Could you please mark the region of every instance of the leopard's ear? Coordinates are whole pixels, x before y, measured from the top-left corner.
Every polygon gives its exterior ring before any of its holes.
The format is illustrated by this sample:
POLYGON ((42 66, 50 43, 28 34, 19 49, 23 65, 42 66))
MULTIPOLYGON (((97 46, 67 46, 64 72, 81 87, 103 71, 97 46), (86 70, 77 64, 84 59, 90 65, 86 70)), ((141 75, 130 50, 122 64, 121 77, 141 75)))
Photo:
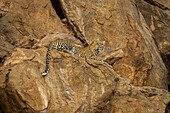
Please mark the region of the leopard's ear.
POLYGON ((95 39, 90 43, 93 44, 100 41, 99 39, 95 39))

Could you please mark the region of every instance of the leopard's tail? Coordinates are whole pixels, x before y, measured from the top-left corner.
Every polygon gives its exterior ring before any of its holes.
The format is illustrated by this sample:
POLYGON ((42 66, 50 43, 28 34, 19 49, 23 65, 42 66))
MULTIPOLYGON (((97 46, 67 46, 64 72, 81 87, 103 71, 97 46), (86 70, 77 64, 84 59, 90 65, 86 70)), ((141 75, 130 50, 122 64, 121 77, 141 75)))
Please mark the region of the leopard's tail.
POLYGON ((45 70, 42 74, 43 76, 47 75, 49 70, 50 64, 50 60, 51 52, 55 45, 55 43, 52 43, 48 49, 46 57, 46 66, 45 70))

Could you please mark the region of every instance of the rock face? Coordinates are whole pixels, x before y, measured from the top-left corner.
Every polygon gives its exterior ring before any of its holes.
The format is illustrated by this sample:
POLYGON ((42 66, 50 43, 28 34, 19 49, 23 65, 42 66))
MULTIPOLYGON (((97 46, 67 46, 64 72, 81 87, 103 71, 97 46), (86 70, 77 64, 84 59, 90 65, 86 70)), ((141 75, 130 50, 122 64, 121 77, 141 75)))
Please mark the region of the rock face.
MULTIPOLYGON (((155 39, 157 42, 160 52, 166 55, 170 54, 170 37, 169 39, 170 31, 170 22, 169 17, 170 19, 170 14, 169 10, 163 10, 156 6, 151 5, 146 2, 145 2, 142 0, 137 0, 137 4, 139 8, 139 9, 143 15, 148 25, 152 31, 155 37, 155 39)), ((163 5, 167 7, 170 7, 169 1, 167 0, 155 0, 157 1, 163 5)))
POLYGON ((43 37, 48 34, 56 32, 61 32, 59 33, 65 32, 65 33, 69 30, 64 29, 61 22, 59 18, 56 14, 50 2, 50 0, 44 0, 40 2, 32 0, 26 1, 28 0, 23 0, 22 2, 19 0, 1 0, 0 3, 0 51, 1 51, 0 55, 0 59, 4 59, 4 56, 9 56, 15 47, 19 47, 30 48, 43 37))
POLYGON ((157 48, 153 39, 153 35, 140 12, 137 10, 136 5, 133 1, 127 0, 110 0, 88 1, 78 0, 80 1, 72 0, 60 0, 64 12, 67 18, 75 33, 82 40, 86 40, 89 44, 93 39, 98 38, 106 41, 105 49, 99 58, 107 62, 112 65, 114 70, 120 75, 131 79, 133 84, 139 86, 147 85, 156 87, 161 88, 167 89, 167 71, 165 66, 161 58, 157 48))
MULTIPOLYGON (((165 10, 158 8, 160 7, 154 6, 153 6, 147 3, 142 0, 137 0, 137 4, 139 8, 139 9, 144 17, 146 21, 153 33, 158 46, 160 51, 162 55, 163 60, 168 70, 169 74, 168 73, 169 83, 169 89, 170 87, 170 37, 169 39, 170 33, 170 12, 169 10, 165 10)), ((168 0, 157 0, 157 2, 161 3, 164 7, 169 7, 170 9, 170 4, 168 0)))
MULTIPOLYGON (((38 1, 2 0, 0 3, 0 42, 0 56, 1 65, 0 68, 0 112, 15 113, 21 112, 26 113, 44 112, 51 113, 91 113, 95 112, 106 113, 152 113, 164 113, 167 106, 170 100, 170 94, 167 90, 167 72, 154 41, 153 36, 143 17, 136 7, 136 4, 129 0, 99 0, 95 1, 71 0, 68 1, 60 0, 61 6, 64 14, 59 13, 66 16, 65 22, 70 24, 71 28, 78 39, 68 33, 73 33, 64 27, 59 18, 52 7, 51 2, 47 0, 38 1), (77 46, 82 47, 96 38, 106 42, 104 49, 99 55, 99 60, 88 59, 75 56, 71 54, 53 50, 51 55, 50 68, 48 75, 44 77, 41 74, 45 68, 47 48, 50 42, 58 39, 66 39, 72 41, 77 46), (108 62, 111 66, 101 60, 108 62)), ((54 8, 58 11, 59 8, 54 8)))
POLYGON ((99 112, 103 113, 107 112, 116 113, 120 112, 123 113, 147 112, 152 113, 163 113, 167 104, 170 100, 170 94, 166 90, 149 87, 136 87, 131 84, 130 80, 121 77, 115 73, 113 69, 104 64, 100 61, 89 59, 80 58, 76 56, 67 53, 59 52, 54 50, 52 53, 51 66, 50 70, 48 74, 44 79, 40 73, 43 72, 45 65, 45 59, 47 48, 43 48, 36 49, 29 49, 19 48, 14 51, 13 52, 10 58, 7 59, 4 65, 1 69, 0 76, 1 74, 0 85, 0 102, 3 109, 5 108, 5 112, 44 112, 58 112, 56 113, 65 112, 83 112, 87 113, 92 112, 99 112))

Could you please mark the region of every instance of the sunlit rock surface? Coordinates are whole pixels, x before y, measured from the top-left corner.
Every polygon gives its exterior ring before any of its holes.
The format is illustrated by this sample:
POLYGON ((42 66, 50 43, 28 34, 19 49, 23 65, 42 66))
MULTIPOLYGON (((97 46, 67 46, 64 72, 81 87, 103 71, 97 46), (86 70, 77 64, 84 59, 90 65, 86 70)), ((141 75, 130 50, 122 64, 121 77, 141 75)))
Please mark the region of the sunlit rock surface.
POLYGON ((114 70, 119 74, 124 77, 130 78, 133 84, 137 86, 144 86, 142 85, 152 86, 160 88, 167 89, 167 70, 160 56, 160 54, 155 44, 154 37, 150 29, 146 23, 143 17, 137 8, 135 1, 125 0, 106 0, 92 1, 88 1, 78 0, 80 1, 72 0, 60 0, 64 13, 66 16, 76 35, 82 39, 87 41, 89 44, 93 39, 97 38, 101 40, 105 40, 106 42, 104 50, 98 58, 107 62, 112 65, 114 70))
POLYGON ((60 0, 60 5, 57 0, 53 10, 52 4, 55 0, 30 1, 10 0, 2 0, 0 3, 0 75, 0 112, 15 113, 21 112, 25 113, 29 112, 70 113, 88 113, 92 112, 111 113, 158 113, 164 113, 167 106, 170 100, 170 95, 167 90, 167 71, 163 63, 154 40, 154 36, 145 21, 142 15, 137 8, 135 1, 125 0, 104 0, 90 1, 60 0), (99 55, 98 60, 81 58, 70 54, 53 50, 51 55, 50 68, 48 75, 43 78, 41 73, 45 70, 46 55, 48 44, 57 39, 66 39, 81 47, 90 44, 92 40, 97 39, 106 42, 103 51, 99 55), (63 13, 64 17, 61 17, 60 13, 63 13))
POLYGON ((40 111, 45 112, 88 112, 105 112, 112 111, 113 113, 122 112, 122 113, 142 111, 152 113, 159 113, 164 112, 165 108, 167 104, 170 100, 170 94, 166 90, 149 87, 136 87, 131 84, 130 80, 120 77, 113 69, 99 61, 88 59, 81 58, 67 53, 60 52, 53 50, 52 54, 51 65, 50 70, 47 76, 42 77, 41 72, 43 72, 45 67, 45 59, 47 48, 43 48, 36 49, 26 49, 18 48, 12 53, 11 57, 7 59, 4 65, 1 69, 0 76, 1 74, 0 85, 0 92, 1 96, 0 101, 2 107, 5 108, 6 112, 36 112, 40 111), (30 53, 30 56, 26 55, 30 53), (18 59, 17 56, 21 56, 18 59))

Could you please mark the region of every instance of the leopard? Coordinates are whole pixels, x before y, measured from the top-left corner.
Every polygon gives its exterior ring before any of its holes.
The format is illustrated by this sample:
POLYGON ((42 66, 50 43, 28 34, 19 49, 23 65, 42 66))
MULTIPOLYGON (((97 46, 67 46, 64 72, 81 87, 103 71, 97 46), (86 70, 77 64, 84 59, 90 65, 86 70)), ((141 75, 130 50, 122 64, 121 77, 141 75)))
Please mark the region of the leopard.
POLYGON ((67 40, 66 40, 59 39, 51 43, 48 49, 46 57, 46 66, 45 71, 41 74, 44 76, 46 76, 48 73, 50 65, 50 58, 52 50, 55 49, 59 51, 68 53, 84 58, 96 59, 97 60, 98 55, 100 51, 102 51, 104 47, 105 41, 101 41, 98 39, 95 40, 87 46, 85 47, 80 47, 73 45, 75 44, 67 40))

